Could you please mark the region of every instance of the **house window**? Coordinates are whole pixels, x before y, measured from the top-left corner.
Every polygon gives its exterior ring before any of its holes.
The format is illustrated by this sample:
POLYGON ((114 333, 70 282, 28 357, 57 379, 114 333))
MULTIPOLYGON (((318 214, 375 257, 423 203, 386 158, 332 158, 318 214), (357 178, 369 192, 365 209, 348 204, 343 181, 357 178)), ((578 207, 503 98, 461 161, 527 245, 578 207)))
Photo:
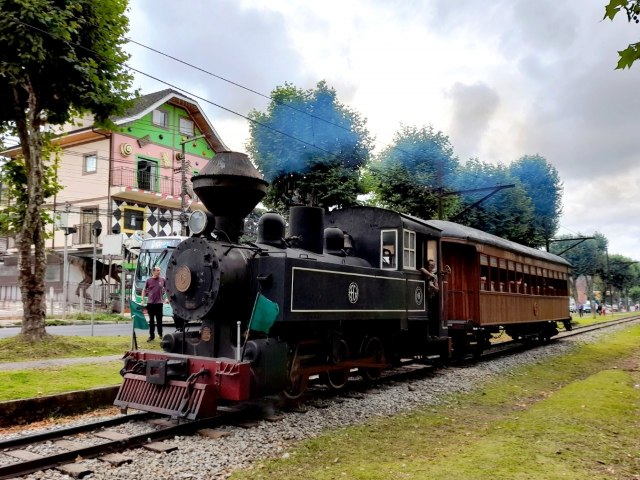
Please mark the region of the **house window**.
POLYGON ((83 166, 83 174, 92 174, 97 172, 97 154, 93 153, 95 154, 90 154, 84 155, 83 166))
POLYGON ((8 186, 0 182, 0 205, 3 206, 8 206, 10 197, 8 186))
POLYGON ((179 122, 179 132, 188 136, 193 136, 194 134, 194 124, 192 120, 188 119, 189 118, 180 117, 179 122))
POLYGON ((152 116, 152 120, 153 124, 161 127, 166 128, 169 126, 168 119, 168 112, 163 110, 155 109, 157 110, 153 110, 152 116))
POLYGON ((397 230, 383 230, 381 233, 381 259, 380 268, 385 269, 397 269, 397 259, 396 255, 397 249, 397 230))
POLYGON ((80 225, 80 229, 78 233, 78 243, 83 244, 88 244, 93 242, 93 234, 92 230, 93 224, 99 218, 99 212, 98 208, 92 207, 83 207, 81 210, 80 225))
POLYGON ((123 212, 123 217, 124 221, 122 227, 122 232, 132 233, 138 230, 144 230, 144 208, 128 207, 124 207, 123 212))
POLYGON ((137 165, 137 187, 142 190, 154 191, 158 191, 159 180, 158 169, 158 162, 150 159, 139 158, 137 165))
POLYGON ((403 230, 403 268, 415 270, 416 266, 416 233, 408 230, 403 230))

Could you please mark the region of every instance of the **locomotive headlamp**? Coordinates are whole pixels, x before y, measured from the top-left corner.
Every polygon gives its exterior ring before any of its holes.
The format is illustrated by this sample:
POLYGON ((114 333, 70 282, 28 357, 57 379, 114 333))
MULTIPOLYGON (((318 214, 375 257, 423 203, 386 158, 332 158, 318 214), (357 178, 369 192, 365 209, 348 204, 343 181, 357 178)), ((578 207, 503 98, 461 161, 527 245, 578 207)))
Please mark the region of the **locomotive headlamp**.
POLYGON ((189 218, 188 223, 189 228, 192 234, 199 235, 207 235, 212 232, 215 225, 215 218, 210 213, 199 210, 195 210, 197 211, 192 212, 189 218))

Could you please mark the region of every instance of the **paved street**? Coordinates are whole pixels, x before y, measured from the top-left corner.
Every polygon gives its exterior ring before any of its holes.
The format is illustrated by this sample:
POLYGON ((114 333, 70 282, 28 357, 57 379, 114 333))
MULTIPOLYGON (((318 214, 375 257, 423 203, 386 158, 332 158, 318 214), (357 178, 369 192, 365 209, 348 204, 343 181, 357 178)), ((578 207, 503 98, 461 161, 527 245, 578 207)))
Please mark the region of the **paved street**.
MULTIPOLYGON (((123 323, 111 324, 94 324, 93 329, 93 336, 124 336, 131 337, 132 329, 131 323, 123 323)), ((74 325, 54 326, 46 327, 47 332, 54 335, 75 336, 92 336, 92 326, 88 325, 74 325)), ((14 336, 20 333, 20 327, 6 327, 0 329, 0 338, 5 338, 14 336)), ((138 339, 146 339, 149 331, 143 330, 137 330, 137 335, 138 339)), ((163 329, 163 334, 170 333, 176 330, 166 324, 163 329)))

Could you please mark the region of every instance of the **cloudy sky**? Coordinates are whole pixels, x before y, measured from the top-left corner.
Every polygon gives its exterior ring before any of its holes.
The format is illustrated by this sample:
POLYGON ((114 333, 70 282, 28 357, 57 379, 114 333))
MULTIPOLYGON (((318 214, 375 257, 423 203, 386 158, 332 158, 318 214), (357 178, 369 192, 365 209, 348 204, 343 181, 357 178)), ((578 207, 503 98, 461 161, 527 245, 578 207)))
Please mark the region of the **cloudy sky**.
POLYGON ((606 0, 328 0, 190 0, 186 2, 159 0, 131 0, 131 39, 202 69, 198 70, 136 45, 130 45, 131 65, 148 76, 137 74, 135 85, 145 94, 171 86, 195 97, 226 144, 234 150, 245 151, 249 124, 244 118, 252 109, 265 110, 272 89, 287 82, 305 90, 324 80, 337 91, 339 100, 366 117, 369 130, 375 137, 377 153, 388 143, 401 125, 431 126, 448 135, 458 157, 463 161, 474 156, 483 161, 509 163, 526 154, 540 154, 557 168, 564 184, 563 209, 559 234, 590 235, 597 231, 609 238, 609 253, 640 259, 640 124, 639 65, 624 71, 614 71, 618 51, 640 40, 640 27, 628 24, 623 13, 613 22, 602 20, 606 0), (216 77, 238 83, 243 89, 216 77))

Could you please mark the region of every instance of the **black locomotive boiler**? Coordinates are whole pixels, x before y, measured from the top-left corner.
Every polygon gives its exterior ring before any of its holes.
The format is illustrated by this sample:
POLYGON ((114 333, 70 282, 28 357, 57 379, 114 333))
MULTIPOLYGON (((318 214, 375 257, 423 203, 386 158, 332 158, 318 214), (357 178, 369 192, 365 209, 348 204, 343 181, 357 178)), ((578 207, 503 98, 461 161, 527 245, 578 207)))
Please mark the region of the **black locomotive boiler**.
MULTIPOLYGON (((167 269, 167 283, 173 311, 187 322, 185 328, 161 339, 162 351, 131 351, 125 355, 124 380, 114 403, 123 409, 132 408, 190 418, 212 415, 221 401, 239 401, 281 392, 293 399, 302 395, 310 377, 319 376, 330 388, 341 389, 355 371, 367 379, 375 379, 382 370, 405 358, 424 360, 449 357, 453 350, 466 353, 471 343, 478 349, 488 334, 506 326, 507 317, 491 322, 481 306, 492 298, 500 308, 508 310, 514 300, 537 310, 545 298, 538 289, 516 300, 517 295, 480 290, 480 274, 509 282, 509 267, 486 271, 480 263, 487 259, 488 244, 497 263, 500 255, 525 272, 529 284, 543 285, 545 275, 531 276, 541 263, 535 251, 492 236, 472 234, 473 229, 465 230, 460 238, 448 232, 453 225, 427 221, 384 209, 368 207, 347 208, 326 213, 320 208, 299 206, 291 208, 288 229, 282 216, 267 212, 259 221, 257 242, 240 243, 245 218, 265 195, 267 185, 245 154, 225 152, 219 154, 192 180, 194 189, 209 212, 194 212, 189 221, 192 236, 174 250, 167 269), (433 259, 438 271, 430 275, 419 271, 433 259), (258 311, 266 304, 266 313, 258 311)), ((536 315, 519 315, 516 333, 552 335, 549 325, 562 320, 554 309, 553 318, 537 311, 536 315)), ((562 282, 563 259, 544 257, 558 267, 553 273, 557 288, 562 282)))

